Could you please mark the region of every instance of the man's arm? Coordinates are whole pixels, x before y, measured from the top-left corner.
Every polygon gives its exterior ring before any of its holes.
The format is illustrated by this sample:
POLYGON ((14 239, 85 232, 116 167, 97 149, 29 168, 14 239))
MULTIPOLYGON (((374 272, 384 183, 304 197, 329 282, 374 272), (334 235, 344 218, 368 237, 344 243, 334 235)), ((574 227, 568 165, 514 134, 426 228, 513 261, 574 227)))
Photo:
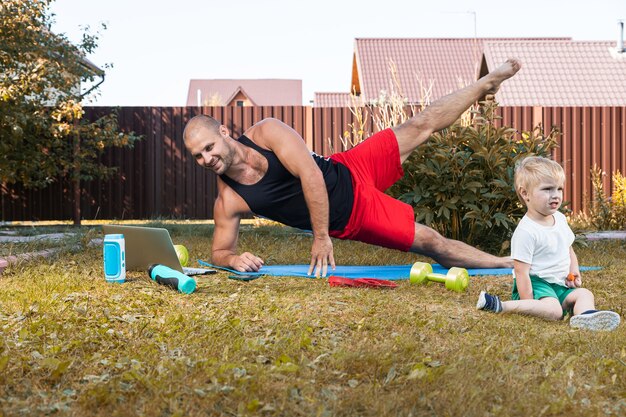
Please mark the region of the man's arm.
POLYGON ((334 269, 335 265, 332 242, 329 235, 329 206, 327 190, 322 173, 312 157, 304 141, 297 132, 285 124, 275 119, 268 119, 254 126, 253 140, 259 145, 273 151, 288 171, 301 181, 305 200, 310 216, 313 234, 313 241, 311 253, 311 261, 308 274, 315 272, 315 276, 326 276, 328 264, 334 269))
POLYGON ((514 259, 514 267, 516 283, 520 299, 525 300, 525 299, 532 300, 533 298, 533 291, 529 273, 531 265, 514 259))
POLYGON ((215 225, 212 248, 212 262, 217 265, 227 267, 242 272, 258 271, 264 263, 262 259, 246 251, 240 255, 237 254, 237 246, 239 226, 241 218, 241 213, 249 211, 246 203, 231 189, 218 178, 218 187, 219 193, 214 205, 214 217, 215 225))

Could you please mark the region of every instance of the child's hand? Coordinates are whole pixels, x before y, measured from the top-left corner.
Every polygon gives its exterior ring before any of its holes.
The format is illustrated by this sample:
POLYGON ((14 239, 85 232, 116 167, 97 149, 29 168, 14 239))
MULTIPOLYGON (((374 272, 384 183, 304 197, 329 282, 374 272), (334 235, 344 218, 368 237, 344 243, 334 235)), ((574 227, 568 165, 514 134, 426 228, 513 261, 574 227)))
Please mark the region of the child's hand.
POLYGON ((574 288, 581 287, 582 283, 582 278, 581 280, 580 272, 570 272, 567 277, 565 283, 568 288, 574 288))

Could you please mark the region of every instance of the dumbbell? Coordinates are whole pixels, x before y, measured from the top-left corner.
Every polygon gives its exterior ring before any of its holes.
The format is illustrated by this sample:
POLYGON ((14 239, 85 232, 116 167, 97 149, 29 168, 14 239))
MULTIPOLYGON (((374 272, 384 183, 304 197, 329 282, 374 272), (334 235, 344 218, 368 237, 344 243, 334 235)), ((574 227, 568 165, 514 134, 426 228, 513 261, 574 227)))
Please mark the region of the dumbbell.
POLYGON ((190 294, 196 290, 196 280, 178 271, 164 265, 158 264, 152 264, 147 271, 150 278, 160 284, 169 286, 185 294, 190 294))
POLYGON ((410 282, 413 284, 424 284, 429 281, 444 283, 446 288, 457 292, 461 292, 465 291, 469 283, 469 276, 466 269, 454 267, 449 269, 446 275, 434 273, 430 264, 422 262, 416 262, 412 267, 410 271, 410 282))

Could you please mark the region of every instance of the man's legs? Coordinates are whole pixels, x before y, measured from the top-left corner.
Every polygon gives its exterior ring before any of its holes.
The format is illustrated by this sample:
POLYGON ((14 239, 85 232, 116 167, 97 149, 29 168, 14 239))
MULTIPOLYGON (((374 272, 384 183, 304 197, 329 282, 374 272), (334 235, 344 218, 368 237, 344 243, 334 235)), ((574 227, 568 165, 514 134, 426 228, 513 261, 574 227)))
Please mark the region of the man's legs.
POLYGON ((403 124, 392 128, 398 140, 401 162, 405 161, 414 149, 429 138, 432 133, 444 129, 452 124, 476 101, 488 94, 494 94, 502 82, 511 77, 521 68, 520 63, 515 60, 507 60, 504 64, 472 84, 437 100, 403 124))
POLYGON ((430 227, 415 223, 415 230, 414 241, 409 251, 428 256, 433 259, 444 267, 483 268, 513 268, 513 262, 510 257, 499 257, 486 253, 475 248, 460 241, 446 238, 430 227))

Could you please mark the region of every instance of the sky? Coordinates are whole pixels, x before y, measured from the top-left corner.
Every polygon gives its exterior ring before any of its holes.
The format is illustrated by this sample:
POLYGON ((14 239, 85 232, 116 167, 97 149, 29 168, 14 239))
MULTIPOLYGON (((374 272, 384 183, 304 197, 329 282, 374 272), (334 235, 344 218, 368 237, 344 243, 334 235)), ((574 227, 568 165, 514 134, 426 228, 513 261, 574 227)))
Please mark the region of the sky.
POLYGON ((79 42, 84 26, 99 34, 98 49, 87 58, 107 72, 99 94, 83 104, 102 106, 185 106, 190 79, 301 79, 303 87, 303 104, 308 105, 316 92, 350 92, 354 38, 461 38, 486 37, 570 37, 576 40, 617 40, 619 35, 618 20, 626 20, 626 0, 523 0, 519 1, 451 0, 314 0, 175 0, 56 0, 50 8, 55 20, 52 28, 55 33, 64 33, 72 42, 79 42))

